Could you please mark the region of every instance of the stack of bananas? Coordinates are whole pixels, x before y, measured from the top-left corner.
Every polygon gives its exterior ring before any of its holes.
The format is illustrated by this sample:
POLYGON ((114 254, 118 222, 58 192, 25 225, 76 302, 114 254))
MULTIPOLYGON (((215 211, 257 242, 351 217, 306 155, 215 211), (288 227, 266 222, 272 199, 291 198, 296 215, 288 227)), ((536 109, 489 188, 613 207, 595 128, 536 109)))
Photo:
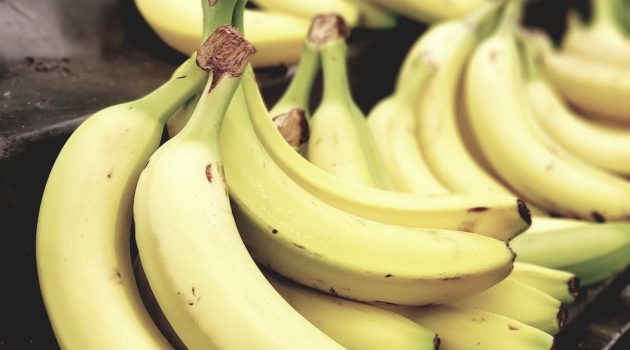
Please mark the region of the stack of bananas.
MULTIPOLYGON (((193 55, 162 86, 140 99, 106 108, 89 117, 69 138, 51 170, 41 204, 37 232, 37 266, 42 295, 59 345, 69 349, 488 349, 551 349, 565 318, 564 306, 574 302, 581 284, 596 284, 626 268, 630 260, 630 209, 630 186, 624 178, 626 150, 616 142, 630 143, 630 131, 606 126, 591 114, 622 122, 629 110, 618 103, 615 117, 589 103, 589 119, 577 115, 559 96, 571 97, 560 82, 569 78, 609 80, 579 71, 570 76, 552 60, 565 55, 598 62, 583 66, 626 72, 624 68, 566 47, 558 54, 543 35, 518 30, 522 1, 453 1, 453 7, 469 14, 447 14, 434 2, 422 1, 421 19, 457 18, 436 22, 411 48, 401 68, 394 93, 379 103, 366 117, 356 104, 349 88, 346 61, 348 25, 393 26, 395 16, 357 0, 344 0, 339 12, 290 22, 303 24, 298 49, 267 49, 255 36, 264 32, 251 14, 293 9, 293 16, 313 16, 321 7, 282 1, 258 1, 261 10, 245 9, 246 0, 201 0, 202 17, 193 1, 137 1, 139 8, 160 35, 193 55), (292 82, 281 99, 268 111, 258 88, 252 65, 283 62, 283 53, 299 60, 292 82), (321 66, 324 82, 322 101, 312 113, 309 104, 312 85, 321 66), (589 158, 578 150, 604 153, 589 158), (468 3, 474 12, 454 5, 468 3), (170 139, 160 143, 165 128, 170 139), (583 137, 594 143, 584 148, 583 137)), ((595 30, 581 28, 579 34, 599 43, 595 30)), ((268 28, 267 37, 280 38, 285 32, 268 28)), ((341 6, 342 0, 316 2, 322 6, 341 6)), ((623 84, 608 85, 622 93, 623 84)))

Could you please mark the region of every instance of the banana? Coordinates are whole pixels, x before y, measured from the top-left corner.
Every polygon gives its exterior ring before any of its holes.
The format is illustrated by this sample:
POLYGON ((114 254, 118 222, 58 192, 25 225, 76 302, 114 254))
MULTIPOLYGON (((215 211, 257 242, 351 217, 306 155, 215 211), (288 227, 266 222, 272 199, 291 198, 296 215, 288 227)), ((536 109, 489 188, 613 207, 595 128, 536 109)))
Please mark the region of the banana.
POLYGON ((477 294, 449 303, 451 305, 459 307, 478 309, 489 311, 514 319, 539 329, 549 334, 554 335, 562 328, 566 315, 566 311, 560 301, 541 291, 535 288, 520 282, 513 278, 510 276, 497 284, 477 294))
POLYGON ((431 57, 435 61, 438 70, 435 77, 418 96, 416 106, 416 114, 418 126, 417 135, 418 143, 428 165, 438 179, 451 191, 463 193, 493 193, 512 196, 514 195, 477 163, 467 146, 459 129, 456 105, 459 79, 463 72, 466 61, 481 36, 492 23, 496 21, 499 7, 497 3, 489 2, 477 11, 463 19, 444 22, 435 25, 419 38, 410 51, 398 77, 399 85, 410 73, 410 67, 416 66, 418 58, 423 54, 431 57))
POLYGON ((354 27, 358 25, 359 21, 360 11, 359 7, 351 2, 342 0, 303 0, 298 2, 291 0, 253 0, 255 4, 264 9, 287 13, 296 16, 309 20, 319 15, 330 13, 335 13, 342 17, 346 24, 350 27, 354 27))
POLYGON ((392 187, 391 182, 384 168, 383 162, 376 148, 375 142, 368 128, 365 117, 354 101, 349 87, 346 58, 347 50, 346 37, 350 34, 341 17, 333 14, 314 17, 311 41, 318 42, 321 58, 324 84, 322 100, 311 118, 311 133, 305 156, 312 163, 324 170, 349 182, 354 182, 369 187, 388 189, 392 187))
POLYGON ((245 71, 242 85, 248 107, 250 119, 260 141, 273 159, 286 173, 304 189, 318 198, 335 207, 353 214, 373 220, 397 225, 460 230, 488 235, 494 237, 510 237, 525 230, 531 221, 527 207, 523 202, 513 197, 488 194, 477 195, 461 194, 452 194, 429 196, 378 190, 343 181, 312 164, 290 147, 278 132, 267 111, 252 71, 245 71))
POLYGON ((621 66, 626 66, 630 65, 630 40, 623 37, 623 35, 614 31, 612 35, 597 35, 591 31, 582 21, 577 11, 569 11, 567 14, 567 27, 561 45, 563 51, 585 56, 601 62, 605 62, 621 66), (617 38, 612 40, 609 38, 617 38))
POLYGON ((574 302, 579 292, 579 278, 573 274, 569 272, 521 262, 515 262, 513 271, 510 275, 510 278, 535 288, 559 300, 563 303, 569 304, 574 302))
POLYGON ((454 0, 446 1, 424 0, 367 0, 370 2, 392 12, 419 22, 436 22, 441 20, 450 19, 461 17, 475 10, 483 4, 485 0, 454 0))
POLYGON ((510 245, 517 254, 517 261, 529 263, 570 272, 579 277, 581 286, 588 286, 602 281, 624 270, 630 263, 630 224, 605 223, 607 224, 588 225, 572 227, 533 234, 527 232, 511 241, 510 245))
POLYGON ((561 94, 565 98, 579 110, 598 120, 615 124, 630 125, 630 101, 627 97, 630 93, 630 69, 609 65, 583 57, 565 52, 551 52, 544 55, 544 63, 545 71, 553 84, 561 94))
POLYGON ((248 253, 239 235, 231 212, 222 167, 222 157, 218 142, 219 132, 226 109, 239 83, 241 71, 254 49, 233 27, 221 26, 201 50, 206 55, 197 61, 199 65, 212 72, 204 93, 184 129, 160 147, 151 157, 139 180, 135 193, 134 212, 138 250, 147 279, 164 314, 186 347, 192 349, 209 348, 254 348, 258 349, 327 348, 335 349, 342 348, 308 322, 287 304, 266 280, 248 253))
POLYGON ((435 332, 395 313, 375 306, 349 300, 315 291, 267 272, 266 277, 278 292, 301 314, 316 326, 335 340, 348 349, 376 350, 387 349, 394 350, 398 349, 403 350, 419 349, 433 350, 438 348, 439 340, 435 332))
POLYGON ((36 253, 39 282, 47 312, 60 347, 70 349, 164 349, 171 348, 148 315, 138 293, 133 274, 129 250, 133 192, 142 168, 159 144, 166 119, 180 105, 202 87, 207 75, 192 62, 187 61, 178 75, 153 92, 140 99, 106 108, 92 115, 75 130, 60 152, 50 173, 42 199, 37 226, 36 253), (98 319, 98 328, 90 323, 89 319, 98 319))
MULTIPOLYGON (((553 213, 595 221, 626 219, 630 213, 630 204, 627 200, 630 195, 630 185, 627 181, 573 157, 547 137, 533 122, 533 117, 525 98, 518 50, 513 28, 514 22, 508 16, 497 32, 483 41, 474 52, 466 73, 466 98, 469 122, 482 151, 492 167, 511 188, 526 200, 553 213)), ((509 12, 515 6, 521 6, 517 1, 507 4, 509 12)))
POLYGON ((426 55, 414 66, 414 70, 409 72, 415 79, 406 79, 406 85, 402 84, 397 87, 392 95, 386 97, 377 103, 369 113, 367 119, 367 123, 385 166, 388 175, 392 180, 396 189, 403 192, 410 192, 427 195, 431 194, 448 193, 447 189, 438 181, 429 168, 418 146, 415 134, 417 128, 416 124, 414 107, 418 94, 431 80, 437 69, 430 56, 426 55))
POLYGON ((364 0, 342 0, 345 2, 351 3, 359 8, 358 26, 361 27, 376 29, 390 29, 395 27, 398 22, 398 17, 393 13, 381 7, 364 0))
POLYGON ((365 301, 383 301, 401 304, 423 304, 459 297, 482 290, 496 283, 509 274, 511 267, 511 252, 504 242, 479 235, 445 230, 414 228, 390 225, 358 217, 340 210, 312 195, 289 177, 275 162, 265 150, 255 134, 248 116, 252 111, 245 111, 239 101, 243 96, 236 93, 233 112, 228 113, 221 135, 221 146, 224 152, 224 164, 237 224, 249 251, 257 262, 302 284, 351 299, 365 301))
POLYGON ((554 340, 552 336, 538 329, 501 315, 483 310, 456 307, 445 305, 438 305, 434 306, 395 309, 395 311, 422 325, 434 330, 440 335, 440 349, 447 350, 469 349, 482 350, 492 350, 509 348, 511 350, 549 350, 554 348, 554 340))
MULTIPOLYGON (((245 37, 257 48, 257 54, 252 57, 252 64, 257 67, 284 65, 288 66, 297 62, 300 58, 303 42, 309 27, 309 20, 278 12, 245 9, 244 20, 249 29, 245 37)), ((151 27, 163 41, 181 53, 188 54, 197 49, 202 33, 202 12, 198 0, 135 0, 135 4, 143 17, 151 27)))
POLYGON ((595 122, 575 113, 567 106, 559 95, 540 71, 528 48, 524 58, 526 68, 525 83, 529 104, 532 108, 536 120, 550 137, 569 152, 576 156, 605 170, 625 176, 630 176, 630 131, 595 122))
POLYGON ((525 231, 529 234, 542 233, 558 229, 562 229, 571 227, 575 227, 591 225, 596 225, 584 220, 579 220, 568 218, 555 218, 537 217, 533 217, 531 226, 525 231))

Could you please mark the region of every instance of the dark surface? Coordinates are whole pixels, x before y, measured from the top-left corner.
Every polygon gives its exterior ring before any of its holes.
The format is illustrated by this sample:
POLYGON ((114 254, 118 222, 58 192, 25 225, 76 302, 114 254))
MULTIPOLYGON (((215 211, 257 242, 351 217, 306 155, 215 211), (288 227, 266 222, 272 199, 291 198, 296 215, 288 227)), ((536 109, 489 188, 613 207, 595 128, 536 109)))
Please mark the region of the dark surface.
MULTIPOLYGON (((88 115, 106 106, 140 97, 167 79, 175 67, 186 58, 164 45, 143 22, 131 0, 0 0, 0 125, 0 220, 1 224, 0 260, 0 349, 52 349, 57 348, 40 296, 34 254, 34 245, 37 211, 47 176, 58 152, 70 133, 88 115)), ((629 349, 630 273, 626 272, 612 281, 588 290, 588 294, 577 306, 570 308, 569 323, 557 340, 559 350, 578 349, 629 349)), ((358 30, 352 33, 349 71, 355 99, 365 112, 379 99, 391 91, 396 72, 407 49, 425 26, 402 20, 396 29, 384 32, 358 30)), ((564 2, 538 1, 531 4, 525 20, 528 24, 545 28, 558 40, 564 24, 564 2)), ((287 82, 287 68, 276 68, 257 71, 264 94, 270 104, 281 94, 287 82)), ((318 101, 318 86, 312 101, 318 101)), ((96 326, 99 320, 87 320, 96 326)), ((584 8, 584 0, 577 4, 584 8)))

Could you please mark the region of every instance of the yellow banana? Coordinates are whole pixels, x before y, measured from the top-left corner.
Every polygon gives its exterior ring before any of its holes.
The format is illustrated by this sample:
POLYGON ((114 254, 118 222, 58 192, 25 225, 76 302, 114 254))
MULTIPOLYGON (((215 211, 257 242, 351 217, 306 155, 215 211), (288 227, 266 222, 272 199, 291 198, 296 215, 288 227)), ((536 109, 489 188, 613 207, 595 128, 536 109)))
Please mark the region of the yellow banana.
POLYGON ((410 319, 424 326, 434 330, 440 335, 440 349, 447 350, 469 349, 482 350, 492 350, 509 348, 511 350, 553 350, 554 340, 552 336, 538 329, 513 319, 498 314, 483 310, 456 307, 445 305, 434 306, 411 308, 403 308, 395 310, 410 319))
POLYGON ((535 288, 559 300, 563 303, 569 304, 574 302, 579 292, 579 278, 573 274, 569 272, 521 262, 515 262, 513 271, 510 275, 510 278, 535 288))
POLYGON ((226 109, 239 83, 242 70, 254 49, 233 27, 223 26, 216 31, 201 51, 207 56, 197 61, 199 65, 212 72, 202 96, 189 121, 181 132, 161 146, 151 157, 140 177, 135 195, 134 212, 136 240, 143 268, 156 299, 169 322, 188 349, 225 348, 290 349, 298 348, 337 349, 342 348, 307 321, 288 305, 266 280, 247 251, 239 235, 232 215, 223 172, 221 151, 218 142, 219 132, 226 109))
POLYGON ((450 305, 461 307, 485 310, 506 316, 539 329, 554 336, 562 327, 566 316, 566 312, 560 301, 545 293, 535 288, 521 282, 511 277, 509 277, 495 285, 475 295, 450 303, 450 305))
POLYGON ((456 0, 446 1, 424 0, 369 0, 369 2, 382 7, 402 16, 407 17, 420 22, 436 22, 440 20, 456 18, 461 17, 473 11, 484 3, 484 0, 456 0))
MULTIPOLYGON (((511 271, 511 254, 504 242, 474 234, 442 230, 401 227, 372 221, 341 211, 309 193, 286 174, 262 147, 246 114, 238 102, 232 105, 236 109, 229 113, 222 130, 221 146, 224 151, 224 164, 239 230, 250 252, 257 262, 304 285, 352 299, 368 301, 382 301, 404 304, 422 304, 452 298, 482 290, 504 278, 511 271)), ((270 121, 263 106, 266 121, 270 121)), ((236 93, 236 101, 243 97, 236 93)), ((248 113, 262 113, 249 109, 248 113)))
MULTIPOLYGON (((466 73, 466 98, 469 122, 484 155, 501 178, 526 200, 551 212, 567 216, 596 221, 626 219, 630 213, 630 203, 626 200, 630 195, 630 184, 625 180, 605 172, 566 153, 543 133, 533 122, 533 117, 525 98, 518 50, 514 36, 513 21, 507 20, 496 33, 483 41, 473 54, 466 73)), ((520 6, 517 2, 508 4, 508 11, 511 5, 520 6)))
POLYGON ((335 340, 348 349, 375 350, 389 349, 394 350, 405 350, 420 349, 432 350, 437 349, 440 340, 433 331, 409 320, 396 313, 374 306, 345 299, 313 290, 274 275, 267 273, 266 277, 281 295, 301 314, 316 326, 335 340))
POLYGON ((73 132, 57 158, 49 176, 43 196, 38 219, 36 245, 38 276, 45 305, 57 339, 62 348, 77 349, 166 349, 170 347, 146 312, 137 290, 132 268, 129 247, 133 192, 140 172, 159 143, 166 120, 175 109, 202 87, 207 75, 188 60, 180 71, 183 75, 175 77, 153 92, 138 100, 110 107, 93 114, 73 132), (98 319, 98 327, 87 321, 98 319))
MULTIPOLYGON (((246 39, 252 43, 257 48, 257 52, 251 59, 253 65, 257 67, 283 65, 292 65, 298 61, 302 50, 302 46, 309 27, 309 21, 302 18, 276 12, 246 9, 244 13, 244 19, 247 30, 246 39)), ((142 16, 162 40, 181 53, 188 54, 197 49, 202 33, 202 12, 198 0, 134 0, 142 16)))

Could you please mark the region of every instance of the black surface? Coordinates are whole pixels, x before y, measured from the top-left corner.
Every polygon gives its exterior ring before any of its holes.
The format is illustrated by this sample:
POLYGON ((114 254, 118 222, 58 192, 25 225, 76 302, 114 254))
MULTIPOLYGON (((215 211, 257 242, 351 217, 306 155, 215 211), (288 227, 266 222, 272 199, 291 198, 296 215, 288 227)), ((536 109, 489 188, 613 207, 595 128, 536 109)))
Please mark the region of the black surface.
MULTIPOLYGON (((57 154, 70 133, 88 115, 106 106, 140 97, 164 81, 184 57, 163 44, 144 23, 130 0, 0 0, 0 125, 0 264, 0 349, 53 349, 57 348, 40 296, 34 254, 34 243, 37 213, 46 178, 57 154)), ((589 289, 589 294, 576 306, 570 309, 570 325, 557 337, 558 349, 629 349, 628 317, 630 305, 629 272, 598 287, 589 289), (621 330, 625 335, 615 336, 621 330)), ((383 32, 356 30, 351 37, 349 71, 355 99, 365 112, 379 99, 391 91, 396 73, 406 50, 426 27, 403 19, 394 30, 383 32)), ((528 25, 545 27, 558 41, 564 24, 563 15, 567 2, 540 1, 531 3, 525 19, 528 25)), ((281 94, 287 82, 287 69, 282 67, 257 71, 264 94, 269 105, 281 94)), ((315 89, 313 103, 318 101, 319 84, 315 89)), ((585 1, 577 1, 577 5, 584 8, 585 1)), ((97 328, 99 320, 92 320, 97 328)))

